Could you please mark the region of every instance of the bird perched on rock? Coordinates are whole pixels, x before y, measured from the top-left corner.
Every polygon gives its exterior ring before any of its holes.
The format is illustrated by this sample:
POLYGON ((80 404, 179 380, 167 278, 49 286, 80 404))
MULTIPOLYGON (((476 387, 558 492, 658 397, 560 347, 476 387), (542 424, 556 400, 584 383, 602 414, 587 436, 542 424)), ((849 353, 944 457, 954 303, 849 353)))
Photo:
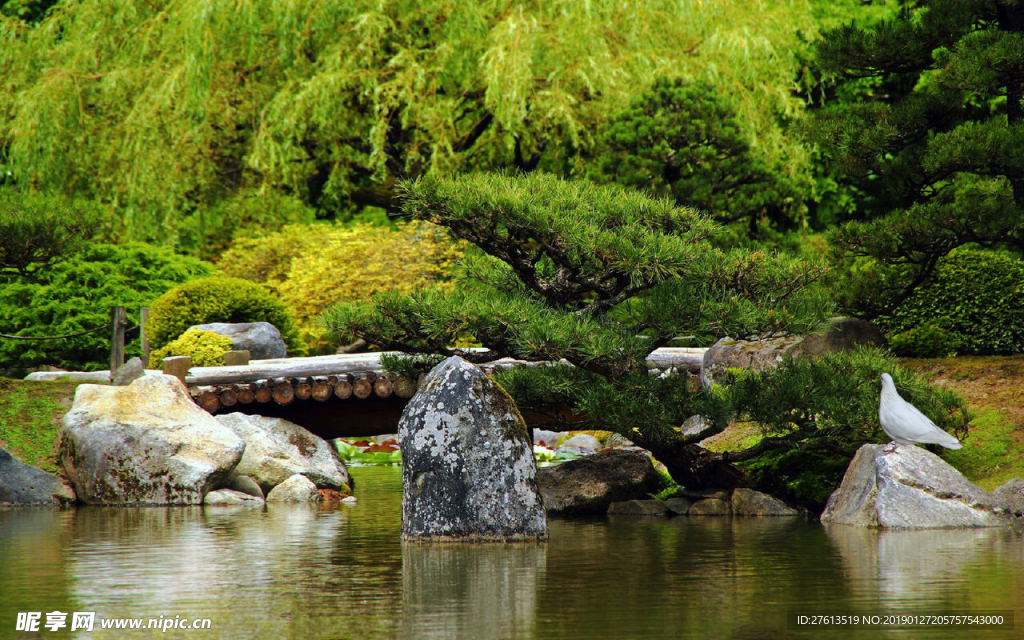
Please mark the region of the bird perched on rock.
POLYGON ((891 376, 884 372, 881 376, 881 391, 879 412, 880 424, 885 433, 893 439, 885 453, 894 452, 897 445, 921 443, 938 444, 951 449, 959 449, 963 447, 954 436, 941 429, 911 404, 907 402, 898 394, 891 376))

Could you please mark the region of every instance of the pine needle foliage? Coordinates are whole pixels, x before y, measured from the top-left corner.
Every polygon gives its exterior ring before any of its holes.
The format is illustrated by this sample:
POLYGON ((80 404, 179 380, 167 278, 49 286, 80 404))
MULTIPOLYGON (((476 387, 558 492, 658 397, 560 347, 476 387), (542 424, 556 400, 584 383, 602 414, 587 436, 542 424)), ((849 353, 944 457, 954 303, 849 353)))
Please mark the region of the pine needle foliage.
MULTIPOLYGON (((683 332, 709 337, 810 330, 828 314, 829 300, 813 285, 822 268, 758 252, 720 251, 710 241, 721 228, 701 213, 618 186, 569 181, 535 171, 529 175, 475 174, 454 179, 427 178, 399 185, 406 214, 442 226, 483 251, 465 263, 460 283, 453 291, 422 290, 408 295, 390 293, 375 297, 372 304, 336 306, 324 319, 333 330, 359 336, 380 347, 418 354, 458 355, 475 362, 504 357, 545 364, 517 367, 496 374, 524 410, 559 419, 567 411, 589 427, 616 431, 649 448, 684 446, 676 429, 686 417, 699 412, 723 424, 729 410, 727 399, 693 388, 685 375, 651 376, 645 357, 683 332), (490 351, 484 354, 452 346, 468 334, 490 351)), ((698 482, 693 465, 673 458, 666 449, 660 456, 680 482, 698 482)), ((687 450, 688 461, 707 452, 687 450)))
POLYGON ((919 0, 902 2, 897 16, 865 29, 851 23, 828 33, 818 44, 818 61, 829 71, 847 82, 871 82, 873 90, 860 93, 856 100, 822 109, 810 133, 863 196, 856 219, 830 235, 839 259, 856 270, 855 277, 840 286, 846 306, 868 318, 888 314, 903 304, 916 288, 931 280, 941 259, 954 249, 968 243, 1024 248, 1024 156, 1020 143, 1024 130, 1024 6, 1018 2, 977 0, 919 0))

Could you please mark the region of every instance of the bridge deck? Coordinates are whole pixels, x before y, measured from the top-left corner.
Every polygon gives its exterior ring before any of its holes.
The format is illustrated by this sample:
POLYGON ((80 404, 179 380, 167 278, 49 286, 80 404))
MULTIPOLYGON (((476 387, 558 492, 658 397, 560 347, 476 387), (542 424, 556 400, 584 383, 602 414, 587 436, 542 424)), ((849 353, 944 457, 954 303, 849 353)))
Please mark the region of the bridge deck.
MULTIPOLYGON (((198 404, 212 414, 238 412, 285 418, 325 438, 370 436, 395 432, 401 414, 420 382, 386 375, 380 363, 380 353, 373 353, 254 361, 250 365, 227 367, 194 367, 185 378, 191 394, 198 404)), ((665 348, 654 351, 648 358, 649 367, 665 370, 672 367, 697 372, 705 349, 681 348, 665 348)), ((481 365, 487 372, 499 367, 533 364, 504 358, 481 365)), ((532 425, 547 421, 540 416, 525 416, 532 425)))

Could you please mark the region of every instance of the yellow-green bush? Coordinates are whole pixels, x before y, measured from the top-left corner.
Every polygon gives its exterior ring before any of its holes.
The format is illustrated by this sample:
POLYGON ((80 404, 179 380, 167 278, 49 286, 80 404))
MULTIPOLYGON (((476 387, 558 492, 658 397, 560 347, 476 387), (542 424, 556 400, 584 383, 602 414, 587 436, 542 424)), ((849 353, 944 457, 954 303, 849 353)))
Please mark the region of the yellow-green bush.
POLYGON ((269 322, 279 330, 292 356, 303 353, 302 345, 297 336, 292 318, 283 302, 260 284, 240 278, 222 277, 211 277, 192 281, 171 289, 152 303, 147 328, 152 348, 159 349, 185 332, 190 326, 217 322, 236 323, 269 322))
POLYGON ((151 352, 149 364, 150 368, 160 368, 163 358, 175 356, 191 356, 193 366, 224 366, 224 353, 232 349, 233 343, 231 338, 210 331, 194 329, 186 332, 163 347, 151 352))
POLYGON ((400 223, 396 228, 363 224, 344 226, 331 224, 293 225, 267 236, 238 241, 222 258, 218 266, 228 275, 264 283, 280 292, 281 298, 297 320, 302 338, 312 351, 324 351, 331 347, 316 319, 335 303, 369 299, 372 295, 389 290, 411 292, 432 283, 443 282, 446 273, 462 254, 462 249, 436 227, 425 222, 400 223))

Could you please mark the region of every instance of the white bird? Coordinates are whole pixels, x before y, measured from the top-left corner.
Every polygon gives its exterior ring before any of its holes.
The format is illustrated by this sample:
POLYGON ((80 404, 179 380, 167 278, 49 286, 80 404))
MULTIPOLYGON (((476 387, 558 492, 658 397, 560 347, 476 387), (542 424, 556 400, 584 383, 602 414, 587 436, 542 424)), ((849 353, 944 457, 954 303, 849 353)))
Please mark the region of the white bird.
POLYGON ((891 376, 884 372, 881 376, 881 389, 879 413, 880 424, 885 433, 894 440, 889 443, 887 453, 894 451, 897 445, 921 443, 938 444, 949 449, 959 449, 963 447, 954 436, 936 426, 932 421, 911 404, 905 401, 897 392, 891 376))

